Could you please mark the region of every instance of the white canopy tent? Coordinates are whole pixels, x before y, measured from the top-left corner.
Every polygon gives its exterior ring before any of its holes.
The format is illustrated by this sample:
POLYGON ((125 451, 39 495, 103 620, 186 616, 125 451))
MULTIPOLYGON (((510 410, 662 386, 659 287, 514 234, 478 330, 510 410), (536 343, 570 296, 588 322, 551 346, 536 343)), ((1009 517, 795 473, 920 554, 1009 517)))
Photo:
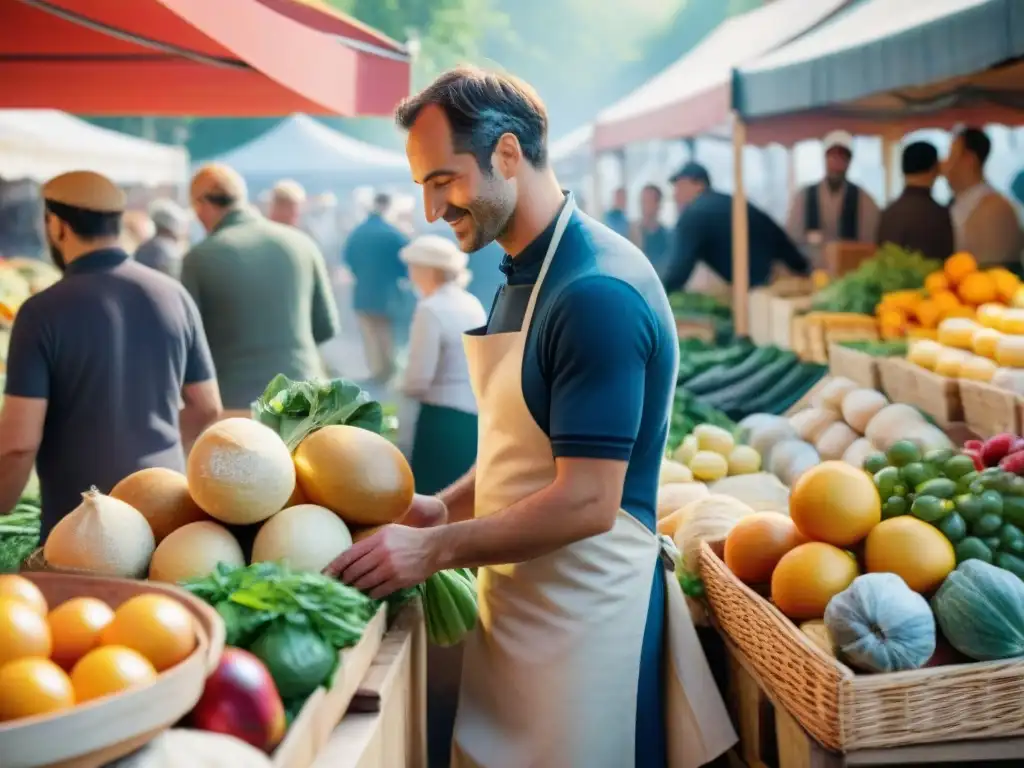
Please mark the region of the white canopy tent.
POLYGON ((101 173, 123 186, 181 186, 188 181, 189 161, 186 149, 157 143, 96 126, 66 113, 54 110, 0 110, 0 178, 11 179, 27 178, 39 182, 70 170, 90 170, 101 173))

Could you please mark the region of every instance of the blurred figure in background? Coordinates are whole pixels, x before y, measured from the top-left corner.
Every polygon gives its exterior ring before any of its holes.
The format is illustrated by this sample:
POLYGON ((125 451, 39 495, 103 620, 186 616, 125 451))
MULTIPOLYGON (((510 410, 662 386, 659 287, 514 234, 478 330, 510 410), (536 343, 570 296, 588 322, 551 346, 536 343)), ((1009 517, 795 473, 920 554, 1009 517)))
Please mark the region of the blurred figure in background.
POLYGON ((129 210, 124 213, 122 226, 121 241, 122 246, 129 255, 133 255, 142 243, 149 241, 155 235, 155 227, 148 213, 138 210, 129 210))
POLYGON ((904 189, 899 198, 892 202, 880 215, 877 244, 892 243, 912 251, 918 251, 929 259, 944 260, 954 252, 953 230, 949 210, 935 201, 932 195, 932 188, 939 175, 940 168, 937 148, 928 142, 918 141, 905 146, 902 156, 902 170, 904 177, 904 189))
POLYGON ((385 386, 395 373, 396 367, 393 322, 401 307, 402 297, 400 281, 406 277, 406 270, 399 255, 402 248, 408 244, 408 237, 384 219, 392 202, 387 194, 377 194, 374 199, 373 208, 367 218, 352 231, 345 243, 343 259, 354 279, 353 306, 358 318, 372 383, 385 386))
POLYGON ((235 415, 248 415, 250 406, 279 372, 295 380, 323 376, 326 372, 317 347, 339 332, 338 313, 322 256, 314 240, 296 228, 269 221, 248 204, 246 184, 238 173, 223 164, 210 164, 199 169, 190 185, 193 209, 209 236, 185 254, 181 280, 196 301, 204 322, 218 376, 225 408, 235 415))
POLYGON ((294 227, 300 227, 304 205, 306 201, 306 192, 298 182, 291 180, 282 180, 277 183, 272 190, 269 202, 268 218, 272 221, 294 227))
POLYGON ((416 493, 434 494, 450 485, 470 469, 476 459, 477 415, 476 402, 471 388, 462 339, 464 332, 484 326, 488 317, 479 300, 465 290, 471 276, 466 267, 468 257, 448 238, 425 234, 401 249, 401 259, 407 265, 409 277, 419 298, 411 323, 409 355, 401 386, 403 395, 420 405, 411 440, 411 463, 416 482, 416 493))
POLYGON ((630 228, 626 212, 627 204, 627 193, 625 187, 620 187, 614 191, 612 208, 605 214, 604 221, 605 225, 622 236, 628 238, 630 228))
POLYGON ((989 185, 984 176, 984 166, 991 150, 991 142, 983 130, 967 126, 959 131, 953 139, 943 170, 954 196, 950 209, 953 224, 956 250, 970 252, 980 265, 1019 265, 1024 241, 1019 220, 1010 202, 989 185))
POLYGON ((665 265, 668 255, 670 235, 668 228, 661 224, 659 217, 662 205, 663 195, 661 188, 653 183, 644 186, 641 192, 641 219, 631 229, 631 239, 645 254, 657 271, 661 271, 665 265))
POLYGON ((822 140, 825 152, 825 176, 821 181, 797 192, 791 201, 786 226, 790 238, 799 245, 821 246, 836 241, 874 242, 878 225, 879 209, 871 195, 847 179, 847 173, 853 157, 853 137, 845 131, 833 131, 822 140))
POLYGON ((180 279, 182 259, 186 248, 189 223, 188 213, 171 199, 159 199, 150 204, 149 215, 155 228, 154 236, 139 246, 135 253, 136 261, 176 279, 180 279))

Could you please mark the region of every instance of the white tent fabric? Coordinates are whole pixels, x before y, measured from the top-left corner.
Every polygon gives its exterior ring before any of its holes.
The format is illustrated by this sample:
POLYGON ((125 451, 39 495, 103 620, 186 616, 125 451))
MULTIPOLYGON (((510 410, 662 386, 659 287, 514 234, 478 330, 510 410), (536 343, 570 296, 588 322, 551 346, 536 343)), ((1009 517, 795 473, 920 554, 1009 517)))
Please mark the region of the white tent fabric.
POLYGON ((70 170, 90 170, 102 173, 117 183, 126 186, 182 185, 188 181, 189 162, 186 150, 146 140, 96 126, 66 113, 54 110, 0 110, 0 177, 8 179, 29 178, 39 182, 70 170))
POLYGON ((304 186, 307 192, 314 194, 341 188, 352 188, 369 184, 411 182, 408 162, 404 155, 357 140, 330 128, 307 115, 295 114, 283 120, 269 131, 217 158, 218 162, 228 164, 246 178, 252 196, 271 187, 281 178, 292 178, 304 186))
POLYGON ((627 96, 599 113, 596 124, 595 142, 599 150, 609 150, 640 141, 695 136, 720 126, 728 117, 731 107, 731 77, 734 68, 784 44, 817 25, 846 4, 849 0, 775 0, 761 7, 725 21, 689 52, 627 96))

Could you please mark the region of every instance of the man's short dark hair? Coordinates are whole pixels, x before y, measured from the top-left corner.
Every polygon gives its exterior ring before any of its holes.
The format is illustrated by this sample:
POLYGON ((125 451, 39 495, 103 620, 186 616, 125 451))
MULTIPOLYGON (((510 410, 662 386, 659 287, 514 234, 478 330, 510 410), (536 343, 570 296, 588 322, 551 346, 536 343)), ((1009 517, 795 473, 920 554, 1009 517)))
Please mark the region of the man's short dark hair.
POLYGON ((991 150, 991 142, 983 130, 973 127, 965 127, 958 135, 962 141, 963 147, 978 159, 979 165, 984 166, 991 150))
POLYGON ((391 196, 386 193, 377 193, 374 198, 374 206, 379 209, 384 209, 389 207, 391 203, 391 196))
POLYGON ((46 201, 45 206, 47 211, 67 224, 77 237, 86 241, 119 236, 121 231, 122 213, 98 212, 92 211, 51 201, 46 201))
POLYGON ((663 196, 663 192, 660 186, 652 183, 650 184, 646 184, 642 189, 641 194, 648 192, 654 193, 656 197, 660 202, 663 196))
POLYGON ((547 143, 548 117, 544 104, 532 87, 511 75, 489 72, 470 67, 460 67, 444 73, 418 94, 402 102, 396 110, 396 121, 401 128, 409 130, 425 106, 436 105, 443 110, 451 127, 454 151, 473 155, 482 171, 490 173, 492 155, 501 136, 509 132, 517 137, 524 156, 534 168, 543 168, 547 163, 547 143))
POLYGON ((903 175, 913 175, 930 172, 936 169, 939 161, 937 148, 926 140, 909 143, 903 150, 901 163, 903 175))

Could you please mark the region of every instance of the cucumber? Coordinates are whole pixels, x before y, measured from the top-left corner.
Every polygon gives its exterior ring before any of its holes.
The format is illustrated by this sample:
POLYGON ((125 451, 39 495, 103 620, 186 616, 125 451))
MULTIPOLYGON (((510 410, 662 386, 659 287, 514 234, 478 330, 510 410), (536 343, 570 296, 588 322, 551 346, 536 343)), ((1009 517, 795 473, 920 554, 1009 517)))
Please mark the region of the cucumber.
POLYGON ((798 363, 791 371, 776 382, 770 385, 768 390, 757 397, 745 407, 751 412, 762 412, 777 415, 781 415, 794 405, 825 375, 827 368, 820 365, 804 363, 798 363))
POLYGON ((747 405, 780 377, 784 376, 797 362, 796 356, 792 352, 786 351, 781 354, 771 363, 752 376, 731 386, 713 392, 701 398, 705 403, 717 408, 727 411, 738 405, 747 405))
POLYGON ((732 385, 756 373, 763 367, 774 361, 780 353, 779 349, 774 347, 757 348, 736 365, 730 366, 717 366, 695 377, 687 382, 686 389, 697 395, 709 393, 717 389, 732 385))

